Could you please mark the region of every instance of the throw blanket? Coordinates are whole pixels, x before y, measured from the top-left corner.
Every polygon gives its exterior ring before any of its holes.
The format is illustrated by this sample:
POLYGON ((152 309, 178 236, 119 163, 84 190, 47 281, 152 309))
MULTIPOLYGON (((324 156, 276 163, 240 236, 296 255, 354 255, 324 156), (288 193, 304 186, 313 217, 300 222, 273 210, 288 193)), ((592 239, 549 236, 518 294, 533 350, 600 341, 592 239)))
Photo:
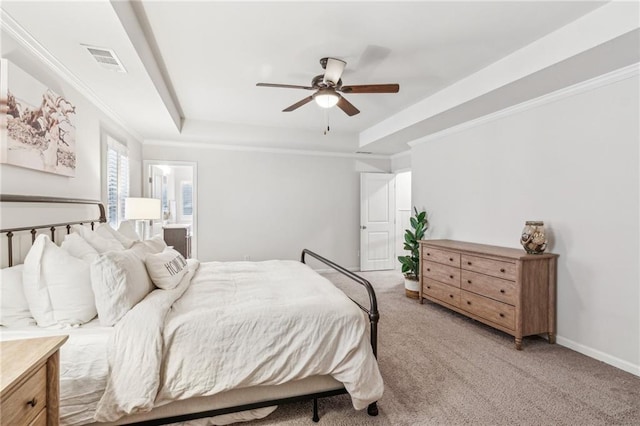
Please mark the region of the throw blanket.
POLYGON ((97 421, 116 421, 122 416, 151 409, 174 400, 213 395, 230 389, 259 385, 279 384, 315 375, 331 375, 343 384, 351 396, 354 408, 362 409, 382 396, 383 382, 370 346, 366 315, 341 291, 306 265, 293 261, 268 261, 264 262, 213 262, 201 264, 198 272, 190 271, 174 290, 155 290, 136 306, 116 325, 109 354, 110 376, 95 417, 97 421))

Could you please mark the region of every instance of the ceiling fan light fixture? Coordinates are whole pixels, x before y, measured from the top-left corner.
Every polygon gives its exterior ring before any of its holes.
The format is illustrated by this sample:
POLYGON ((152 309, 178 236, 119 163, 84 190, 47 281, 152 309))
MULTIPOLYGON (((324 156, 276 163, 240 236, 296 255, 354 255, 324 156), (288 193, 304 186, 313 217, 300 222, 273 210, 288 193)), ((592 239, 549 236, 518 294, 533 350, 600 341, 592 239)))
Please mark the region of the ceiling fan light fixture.
POLYGON ((339 95, 331 90, 319 90, 314 96, 314 100, 320 107, 328 109, 334 107, 338 103, 339 99, 339 95))

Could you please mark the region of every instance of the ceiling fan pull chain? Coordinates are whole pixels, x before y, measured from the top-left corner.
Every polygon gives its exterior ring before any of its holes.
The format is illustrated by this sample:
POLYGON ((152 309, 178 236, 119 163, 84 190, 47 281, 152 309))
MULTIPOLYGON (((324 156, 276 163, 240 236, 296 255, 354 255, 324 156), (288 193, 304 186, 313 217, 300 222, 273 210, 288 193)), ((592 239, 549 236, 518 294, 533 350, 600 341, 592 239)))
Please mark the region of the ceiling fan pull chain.
POLYGON ((329 118, 329 110, 325 110, 325 114, 327 126, 325 132, 324 130, 324 135, 328 135, 326 134, 330 131, 329 118))

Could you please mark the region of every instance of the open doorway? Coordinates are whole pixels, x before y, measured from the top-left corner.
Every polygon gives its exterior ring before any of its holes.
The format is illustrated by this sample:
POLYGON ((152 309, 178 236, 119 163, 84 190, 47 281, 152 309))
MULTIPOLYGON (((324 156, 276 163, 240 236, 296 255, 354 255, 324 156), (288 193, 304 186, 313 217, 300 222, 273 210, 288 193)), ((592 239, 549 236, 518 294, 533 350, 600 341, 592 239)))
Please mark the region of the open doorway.
POLYGON ((162 219, 154 224, 153 235, 163 235, 166 242, 187 257, 197 257, 197 174, 196 163, 186 162, 177 162, 154 160, 144 160, 144 183, 144 197, 161 199, 162 213, 162 219))
MULTIPOLYGON (((395 190, 396 200, 396 256, 400 256, 408 254, 404 249, 404 236, 405 230, 411 228, 410 219, 412 213, 411 190, 411 171, 404 171, 396 174, 395 178, 396 192, 395 190)), ((400 261, 395 261, 395 269, 400 270, 401 266, 400 261)))

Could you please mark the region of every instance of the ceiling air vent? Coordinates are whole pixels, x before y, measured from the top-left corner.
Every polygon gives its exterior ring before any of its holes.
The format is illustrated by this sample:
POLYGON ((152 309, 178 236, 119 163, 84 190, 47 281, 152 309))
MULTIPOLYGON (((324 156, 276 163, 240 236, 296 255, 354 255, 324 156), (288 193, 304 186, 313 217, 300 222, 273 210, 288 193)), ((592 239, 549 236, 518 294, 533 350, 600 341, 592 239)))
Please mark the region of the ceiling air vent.
POLYGON ((125 73, 127 72, 113 50, 109 49, 91 46, 83 45, 97 62, 101 66, 106 69, 113 71, 125 73))

